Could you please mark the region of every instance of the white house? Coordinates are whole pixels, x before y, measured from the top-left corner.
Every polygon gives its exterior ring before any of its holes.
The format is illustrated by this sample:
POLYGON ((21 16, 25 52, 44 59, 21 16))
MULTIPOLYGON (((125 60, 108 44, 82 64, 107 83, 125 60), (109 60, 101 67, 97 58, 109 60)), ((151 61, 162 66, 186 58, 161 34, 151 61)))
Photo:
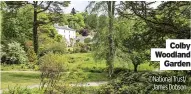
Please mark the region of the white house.
POLYGON ((65 38, 67 46, 73 46, 75 42, 76 36, 76 30, 69 28, 67 25, 63 26, 59 26, 57 23, 55 26, 54 24, 55 29, 59 32, 57 33, 63 36, 63 38, 65 38))

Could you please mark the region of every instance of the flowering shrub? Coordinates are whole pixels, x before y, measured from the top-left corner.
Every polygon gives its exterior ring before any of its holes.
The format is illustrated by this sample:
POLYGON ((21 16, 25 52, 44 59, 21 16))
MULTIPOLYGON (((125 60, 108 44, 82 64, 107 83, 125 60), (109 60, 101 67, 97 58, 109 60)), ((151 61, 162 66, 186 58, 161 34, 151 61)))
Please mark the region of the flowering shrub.
POLYGON ((28 60, 25 50, 24 52, 24 48, 19 44, 21 43, 16 42, 12 42, 8 44, 6 48, 4 48, 5 52, 4 58, 5 57, 6 58, 5 62, 9 64, 23 64, 28 62, 28 60))

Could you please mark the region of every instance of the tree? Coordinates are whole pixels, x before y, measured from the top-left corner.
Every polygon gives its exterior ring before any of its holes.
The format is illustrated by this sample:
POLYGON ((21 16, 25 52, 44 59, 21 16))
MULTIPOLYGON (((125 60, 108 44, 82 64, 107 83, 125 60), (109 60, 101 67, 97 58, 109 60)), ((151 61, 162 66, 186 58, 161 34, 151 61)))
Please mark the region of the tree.
POLYGON ((107 61, 108 66, 109 64, 109 77, 110 75, 110 78, 113 73, 114 63, 113 65, 114 61, 115 49, 114 45, 114 41, 113 36, 114 36, 113 25, 114 14, 115 6, 115 1, 108 1, 107 3, 108 7, 108 11, 109 21, 109 25, 108 29, 109 27, 109 32, 110 32, 108 37, 109 43, 109 52, 107 56, 108 60, 107 61))
POLYGON ((116 52, 117 56, 123 60, 128 63, 131 62, 133 65, 135 73, 136 71, 137 73, 137 69, 140 64, 145 62, 145 60, 148 60, 147 53, 148 49, 149 51, 148 43, 144 41, 144 38, 147 37, 143 35, 148 29, 145 23, 144 22, 137 19, 138 20, 133 20, 125 18, 123 18, 119 17, 117 20, 116 26, 116 30, 115 28, 117 34, 115 38, 116 43, 117 47, 117 50, 120 50, 116 52))
MULTIPOLYGON (((190 37, 190 21, 189 23, 190 15, 190 2, 177 2, 169 1, 167 2, 161 2, 161 4, 155 9, 154 9, 148 6, 151 4, 156 2, 120 2, 122 3, 122 7, 123 8, 119 9, 120 15, 124 17, 128 17, 128 15, 134 15, 136 16, 145 22, 147 22, 146 23, 150 29, 147 33, 147 35, 152 35, 153 33, 158 34, 158 38, 154 39, 157 41, 157 39, 161 39, 159 37, 173 38, 184 39, 189 39, 190 37), (132 12, 127 12, 128 9, 128 11, 130 10, 132 12)), ((151 36, 148 40, 152 41, 152 39, 150 39, 154 37, 151 36)))
POLYGON ((38 14, 47 10, 52 11, 53 9, 53 12, 61 12, 62 8, 61 10, 60 4, 62 7, 68 6, 68 2, 61 2, 55 1, 56 2, 51 1, 47 2, 44 3, 48 5, 46 6, 45 8, 42 0, 39 5, 38 2, 39 1, 33 1, 34 10, 34 14, 33 29, 33 37, 34 41, 33 39, 34 43, 34 50, 37 55, 38 53, 38 37, 37 30, 38 26, 37 17, 38 14), (38 11, 37 8, 40 7, 43 9, 38 11), (51 5, 55 7, 54 8, 50 7, 51 5))
POLYGON ((59 25, 60 26, 69 25, 68 18, 68 14, 62 14, 62 17, 61 15, 59 22, 60 20, 59 25))
POLYGON ((76 12, 75 8, 72 8, 71 14, 74 15, 76 14, 76 12))
POLYGON ((2 41, 1 39, 2 44, 6 44, 5 40, 6 41, 10 41, 12 40, 20 42, 22 44, 26 41, 24 40, 28 40, 32 39, 32 18, 33 12, 31 11, 32 7, 31 5, 27 5, 22 7, 21 7, 17 9, 14 11, 7 11, 10 10, 5 8, 7 8, 6 6, 3 10, 2 8, 2 16, 3 14, 2 22, 3 20, 2 27, 2 41), (24 15, 26 16, 23 16, 24 15))
POLYGON ((56 1, 52 2, 54 1, 46 1, 48 2, 42 1, 33 1, 32 3, 30 2, 25 1, 17 2, 12 1, 10 2, 6 2, 9 6, 14 8, 17 7, 25 6, 25 5, 29 4, 33 5, 33 14, 34 12, 33 17, 33 38, 34 50, 37 55, 38 53, 38 36, 37 29, 39 25, 39 24, 43 24, 37 20, 38 14, 44 12, 48 10, 49 13, 53 12, 54 13, 58 13, 62 12, 62 11, 61 7, 65 7, 68 6, 69 2, 67 1, 62 2, 56 1))
POLYGON ((95 31, 98 23, 97 19, 98 21, 98 17, 97 14, 89 14, 91 15, 86 15, 88 16, 84 17, 84 21, 87 27, 88 27, 92 30, 95 31))
POLYGON ((107 51, 106 54, 106 62, 108 66, 108 73, 109 77, 111 77, 113 73, 114 66, 115 50, 114 38, 113 35, 114 37, 113 24, 114 15, 115 7, 115 1, 110 1, 96 2, 92 1, 87 7, 87 9, 90 8, 92 13, 96 11, 99 10, 104 7, 107 9, 104 9, 108 12, 107 15, 109 19, 108 26, 108 30, 109 32, 107 37, 108 43, 108 50, 105 51, 107 51), (94 7, 92 9, 91 8, 93 5, 94 7))
MULTIPOLYGON (((134 21, 134 28, 130 29, 132 33, 129 34, 129 37, 123 38, 119 38, 125 42, 122 42, 128 53, 128 49, 129 50, 134 53, 139 53, 143 55, 141 55, 136 56, 132 55, 131 60, 133 61, 134 67, 134 71, 137 71, 136 68, 142 61, 138 62, 135 58, 142 60, 148 60, 148 50, 152 47, 165 47, 165 39, 170 38, 177 39, 175 38, 182 39, 186 39, 190 37, 189 30, 190 27, 188 22, 190 18, 188 11, 189 11, 189 6, 188 2, 161 2, 161 4, 155 9, 154 9, 148 6, 153 3, 155 2, 121 2, 122 7, 119 8, 118 11, 121 17, 130 19, 134 21)), ((124 47, 123 50, 124 52, 124 47)))
POLYGON ((84 28, 85 27, 84 18, 82 14, 83 13, 78 13, 74 15, 69 15, 68 20, 70 29, 71 28, 73 28, 78 30, 84 28))
POLYGON ((51 94, 55 93, 54 90, 55 89, 57 84, 58 84, 60 79, 61 79, 62 75, 62 71, 63 73, 67 68, 66 69, 66 64, 63 59, 64 58, 60 56, 62 55, 50 53, 48 54, 47 54, 41 58, 40 57, 39 63, 40 61, 41 80, 40 78, 41 81, 40 84, 40 89, 44 90, 42 89, 44 89, 46 94, 49 93, 47 94, 51 94))

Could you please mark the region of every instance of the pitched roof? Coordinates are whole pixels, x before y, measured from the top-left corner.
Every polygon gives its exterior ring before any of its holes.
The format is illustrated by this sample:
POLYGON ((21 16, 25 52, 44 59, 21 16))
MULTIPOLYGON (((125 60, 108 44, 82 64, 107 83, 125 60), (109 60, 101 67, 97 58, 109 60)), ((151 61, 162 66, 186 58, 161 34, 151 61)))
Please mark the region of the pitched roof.
POLYGON ((55 25, 54 27, 60 29, 64 29, 66 30, 77 31, 75 30, 65 26, 57 26, 55 25))

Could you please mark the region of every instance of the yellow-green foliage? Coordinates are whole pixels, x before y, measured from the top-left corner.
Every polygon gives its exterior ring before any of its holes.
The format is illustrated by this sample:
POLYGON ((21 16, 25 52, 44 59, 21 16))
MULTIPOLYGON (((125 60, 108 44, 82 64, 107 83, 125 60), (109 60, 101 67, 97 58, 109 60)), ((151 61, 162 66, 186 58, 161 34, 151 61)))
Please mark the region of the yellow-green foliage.
MULTIPOLYGON (((67 54, 61 55, 63 59, 64 58, 65 62, 68 62, 68 67, 69 71, 79 71, 81 70, 85 72, 90 72, 101 73, 105 71, 106 67, 105 60, 101 60, 96 62, 93 57, 93 54, 91 53, 75 53, 71 54, 67 54)), ((132 70, 133 68, 133 66, 131 62, 127 62, 121 61, 117 59, 114 64, 115 66, 113 67, 118 68, 123 68, 132 70)), ((145 62, 139 65, 141 66, 138 67, 138 71, 145 70, 154 70, 154 67, 149 65, 149 62, 145 62)))
POLYGON ((66 69, 67 68, 65 63, 64 62, 63 58, 58 54, 49 53, 47 54, 41 58, 40 57, 39 63, 40 63, 41 79, 41 89, 43 90, 45 87, 47 91, 48 90, 47 92, 52 92, 54 90, 55 86, 58 82, 60 79, 62 75, 62 71, 63 73, 66 69), (46 84, 46 88, 45 86, 46 84))
POLYGON ((64 59, 63 57, 62 59, 62 56, 58 54, 49 53, 45 55, 46 56, 41 57, 39 61, 40 65, 40 71, 43 72, 62 72, 67 69, 67 64, 64 59))
POLYGON ((27 51, 27 53, 28 59, 30 63, 35 64, 37 63, 37 56, 33 49, 33 47, 29 47, 27 51))
POLYGON ((98 94, 97 91, 101 88, 93 86, 89 87, 85 87, 71 86, 70 85, 61 83, 61 84, 57 86, 57 93, 55 94, 98 94))
POLYGON ((82 70, 87 72, 92 70, 97 69, 98 69, 99 67, 100 71, 104 69, 106 67, 104 62, 95 62, 93 58, 91 53, 77 53, 73 54, 66 54, 62 56, 66 58, 66 62, 68 62, 69 66, 69 70, 82 70))
POLYGON ((16 86, 12 88, 8 88, 8 91, 4 91, 3 94, 44 94, 44 91, 42 90, 36 89, 38 88, 32 89, 30 89, 26 87, 16 86))

